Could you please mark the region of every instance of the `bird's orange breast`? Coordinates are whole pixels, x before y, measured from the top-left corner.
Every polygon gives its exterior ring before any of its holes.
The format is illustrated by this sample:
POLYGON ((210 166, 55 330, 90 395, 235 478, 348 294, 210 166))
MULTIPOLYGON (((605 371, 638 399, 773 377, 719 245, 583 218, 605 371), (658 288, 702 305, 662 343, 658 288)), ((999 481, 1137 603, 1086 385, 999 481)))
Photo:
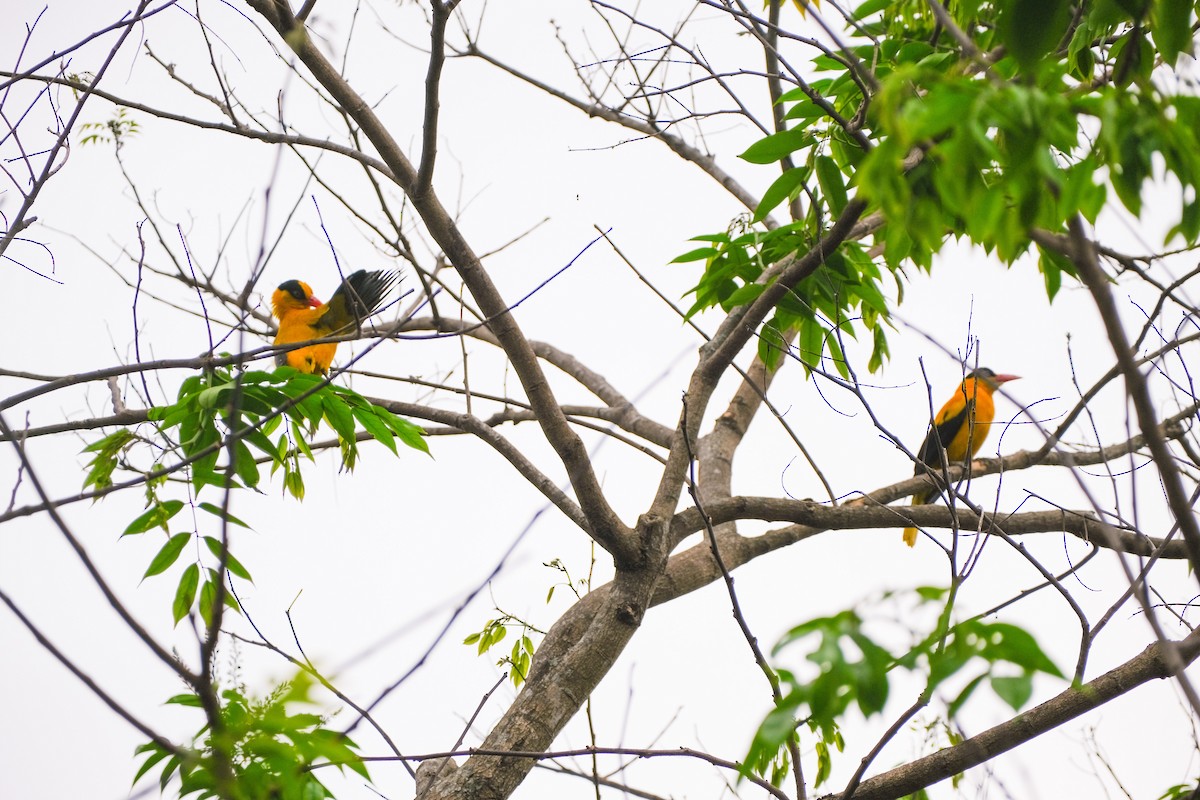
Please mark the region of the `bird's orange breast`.
POLYGON ((995 411, 991 388, 984 383, 973 378, 967 378, 963 383, 961 388, 940 411, 936 419, 938 425, 962 414, 967 414, 966 424, 960 426, 954 437, 946 447, 947 460, 952 463, 965 461, 975 455, 982 446, 990 430, 990 425, 994 418, 995 411))
MULTIPOLYGON (((280 318, 278 332, 274 344, 281 345, 321 338, 329 335, 328 331, 318 327, 318 323, 326 311, 325 307, 286 309, 280 318)), ((337 343, 322 343, 290 351, 285 354, 288 365, 307 373, 322 374, 328 371, 336 354, 337 343)))

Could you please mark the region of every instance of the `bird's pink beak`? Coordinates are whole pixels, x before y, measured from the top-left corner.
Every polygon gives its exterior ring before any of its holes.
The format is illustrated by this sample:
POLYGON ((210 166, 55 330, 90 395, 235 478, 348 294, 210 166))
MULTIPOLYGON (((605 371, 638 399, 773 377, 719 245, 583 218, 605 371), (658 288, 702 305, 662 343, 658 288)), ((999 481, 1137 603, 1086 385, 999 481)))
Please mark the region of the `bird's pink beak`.
POLYGON ((1009 374, 997 374, 992 379, 995 383, 999 384, 1020 379, 1020 376, 1009 374))
POLYGON ((314 296, 311 296, 309 302, 309 307, 319 307, 323 304, 319 299, 314 296))

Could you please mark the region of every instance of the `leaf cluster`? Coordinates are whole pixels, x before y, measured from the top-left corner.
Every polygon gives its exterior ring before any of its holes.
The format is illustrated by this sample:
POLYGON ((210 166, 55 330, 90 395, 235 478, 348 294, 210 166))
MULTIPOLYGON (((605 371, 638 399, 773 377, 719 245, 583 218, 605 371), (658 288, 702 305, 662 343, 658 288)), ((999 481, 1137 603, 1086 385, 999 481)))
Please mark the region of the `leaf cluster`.
POLYGON ((98 491, 108 490, 113 484, 112 475, 119 465, 122 455, 137 439, 134 433, 126 428, 121 428, 84 448, 83 452, 94 454, 87 464, 88 469, 83 485, 83 489, 93 488, 98 491))
MULTIPOLYGON (((159 527, 167 534, 166 540, 152 559, 144 574, 143 579, 161 574, 174 565, 188 543, 194 539, 202 541, 214 560, 213 565, 224 563, 225 570, 247 581, 252 581, 250 573, 232 553, 220 538, 188 531, 171 534, 168 522, 186 506, 182 501, 173 499, 162 501, 155 499, 151 506, 128 525, 122 536, 143 534, 159 527)), ((221 579, 217 566, 202 567, 198 554, 197 558, 186 566, 180 576, 172 604, 173 619, 176 624, 188 614, 199 598, 198 610, 206 625, 211 625, 218 594, 224 604, 236 612, 241 610, 232 593, 216 591, 221 579)), ((199 502, 193 507, 227 523, 249 529, 248 525, 227 511, 207 502, 199 502)))
MULTIPOLYGON (((197 800, 216 796, 228 800, 259 800, 267 797, 282 800, 317 800, 333 796, 311 769, 325 762, 349 769, 369 780, 368 770, 357 754, 357 746, 348 736, 326 727, 326 719, 315 713, 291 713, 288 706, 309 702, 311 681, 302 674, 265 697, 256 701, 242 686, 221 690, 218 724, 204 726, 193 739, 193 747, 183 758, 154 741, 137 747, 136 754, 146 756, 134 779, 135 783, 160 764, 159 785, 164 792, 173 779, 178 779, 178 797, 196 796, 197 800)), ((204 704, 196 694, 180 694, 166 701, 170 704, 199 708, 204 704)))
MULTIPOLYGON (((799 642, 817 640, 805 658, 815 669, 802 676, 784 668, 777 671, 786 693, 760 724, 743 763, 743 772, 763 775, 803 723, 817 736, 818 769, 814 781, 818 787, 831 773, 831 748, 844 749, 838 722, 854 705, 865 718, 883 712, 889 697, 892 674, 897 668, 924 676, 926 685, 922 695, 927 698, 952 677, 965 671, 973 673, 948 703, 947 717, 952 719, 985 680, 997 695, 1016 712, 1031 699, 1033 676, 1040 673, 1062 678, 1062 673, 1040 647, 1032 634, 1015 624, 969 619, 952 626, 943 634, 939 629, 903 654, 895 653, 876 639, 856 609, 847 609, 830 616, 815 618, 795 626, 782 637, 772 651, 774 655, 799 642)), ((920 603, 939 602, 947 590, 923 587, 915 591, 920 603)))
POLYGON ((358 427, 398 455, 397 443, 428 453, 421 428, 374 404, 352 390, 330 384, 325 379, 285 366, 272 372, 220 370, 192 376, 183 382, 175 404, 151 410, 150 417, 165 432, 178 427, 179 446, 190 463, 191 480, 197 494, 205 485, 256 487, 261 475, 251 445, 272 462, 272 472, 283 468, 285 489, 298 499, 303 499, 304 487, 299 468, 299 455, 313 459, 306 441, 324 422, 337 434, 344 466, 352 470, 358 459, 358 427), (224 449, 231 449, 232 459, 218 465, 224 449), (278 439, 269 438, 282 428, 278 439))
MULTIPOLYGON (((884 214, 888 225, 877 235, 889 266, 908 261, 927 269, 946 236, 963 236, 1009 263, 1030 250, 1032 229, 1062 233, 1077 214, 1094 223, 1111 188, 1128 211, 1139 215, 1148 183, 1170 173, 1191 192, 1200 178, 1200 147, 1192 96, 1168 95, 1151 80, 1154 69, 1174 62, 1190 41, 1192 4, 1161 0, 1097 0, 1074 7, 1066 2, 1019 1, 1010 3, 959 3, 948 6, 958 27, 970 36, 977 55, 965 53, 938 28, 929 11, 906 4, 864 3, 858 10, 864 33, 880 38, 855 50, 859 58, 877 60, 878 89, 870 100, 865 129, 873 144, 855 176, 860 191, 884 214)), ((1051 300, 1070 266, 1062 256, 1042 250, 1039 262, 1051 300)), ((1200 214, 1184 205, 1184 214, 1173 232, 1193 245, 1200 230, 1200 214)))
MULTIPOLYGON (((81 145, 108 143, 114 143, 119 149, 127 139, 137 136, 140 132, 139 122, 129 114, 129 109, 123 106, 117 106, 113 115, 109 120, 99 123, 84 123, 79 126, 80 132, 84 134, 79 141, 81 145)), ((77 81, 79 76, 72 76, 77 81)))
MULTIPOLYGON (((1174 64, 1191 46, 1193 4, 1179 0, 1094 0, 1075 5, 1061 0, 1018 0, 1001 4, 970 0, 945 6, 970 48, 949 34, 924 1, 867 0, 854 11, 855 26, 843 50, 810 59, 817 78, 780 95, 785 128, 752 143, 741 158, 780 169, 749 222, 734 223, 741 230, 695 237, 710 244, 679 256, 677 262, 704 262, 690 314, 718 305, 727 311, 754 301, 769 283, 769 268, 790 255, 807 253, 853 197, 868 202, 866 214, 880 213, 883 223, 871 234, 884 266, 895 275, 910 265, 927 271, 948 237, 963 238, 1010 264, 1033 250, 1051 301, 1074 269, 1063 249, 1034 244, 1034 230, 1066 237, 1071 221, 1080 217, 1094 223, 1110 192, 1135 216, 1141 213, 1149 185, 1173 176, 1186 198, 1197 196, 1200 178, 1200 100, 1185 94, 1170 94, 1154 72, 1174 64), (785 202, 794 221, 767 229, 759 224, 785 202)), ((773 366, 794 333, 801 362, 812 369, 826 356, 845 374, 840 334, 854 335, 849 321, 860 319, 873 336, 870 370, 878 369, 887 355, 886 323, 889 307, 880 288, 881 271, 862 244, 847 241, 806 281, 791 289, 762 333, 760 351, 773 366)), ((1167 239, 1179 236, 1192 247, 1200 236, 1200 204, 1184 201, 1167 239)))
POLYGON ((498 665, 509 665, 509 677, 514 687, 519 687, 527 678, 535 649, 534 645, 528 633, 532 628, 513 617, 506 615, 500 618, 488 620, 479 632, 472 633, 464 638, 463 644, 476 646, 477 654, 482 656, 506 638, 508 625, 512 623, 519 623, 521 627, 521 635, 515 638, 509 653, 500 659, 498 665))
MULTIPOLYGON (((887 356, 887 342, 883 323, 887 321, 889 305, 881 288, 881 271, 861 245, 849 243, 831 254, 812 276, 792 288, 778 304, 759 337, 759 354, 771 368, 778 366, 783 355, 793 353, 787 342, 794 332, 799 342, 795 352, 806 370, 820 367, 826 357, 840 375, 849 376, 843 348, 844 337, 857 338, 856 321, 872 333, 871 369, 876 370, 887 356)), ((795 223, 768 230, 750 229, 738 235, 727 233, 694 237, 710 244, 677 257, 674 262, 706 261, 705 271, 699 283, 689 293, 696 295, 687 317, 717 305, 727 311, 755 300, 775 279, 768 274, 768 266, 810 246, 804 223, 795 223)))
MULTIPOLYGON (((261 481, 259 462, 270 460, 272 473, 284 469, 284 490, 301 500, 305 492, 299 457, 314 458, 307 440, 325 423, 337 434, 344 466, 351 470, 357 462, 359 429, 398 455, 397 443, 429 453, 421 428, 372 403, 350 389, 333 386, 321 378, 284 366, 272 372, 218 369, 191 376, 181 384, 175 404, 151 409, 148 414, 160 437, 183 455, 193 493, 188 502, 177 499, 159 499, 160 478, 147 481, 147 509, 128 524, 122 536, 140 535, 160 528, 167 536, 145 570, 143 579, 162 574, 177 563, 190 540, 197 543, 196 557, 184 567, 177 581, 171 612, 176 625, 195 607, 207 626, 211 624, 217 600, 234 610, 240 610, 231 592, 220 592, 222 563, 228 572, 250 582, 250 572, 230 551, 227 538, 200 534, 195 523, 190 530, 172 532, 170 523, 186 506, 217 518, 224 524, 250 527, 223 508, 195 498, 208 486, 255 489, 261 481), (203 550, 214 560, 204 564, 203 550)), ((92 454, 84 484, 101 490, 112 485, 112 475, 138 436, 122 428, 84 449, 92 454)))

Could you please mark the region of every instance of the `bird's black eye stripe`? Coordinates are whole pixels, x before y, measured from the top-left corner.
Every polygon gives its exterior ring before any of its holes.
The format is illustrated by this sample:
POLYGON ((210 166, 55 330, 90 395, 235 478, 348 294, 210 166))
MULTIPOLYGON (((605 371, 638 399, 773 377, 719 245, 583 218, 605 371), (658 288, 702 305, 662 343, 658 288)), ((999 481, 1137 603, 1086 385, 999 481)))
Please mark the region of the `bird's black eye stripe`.
POLYGON ((279 285, 278 289, 286 292, 298 301, 302 303, 307 303, 309 299, 305 291, 298 281, 294 280, 289 280, 279 285))

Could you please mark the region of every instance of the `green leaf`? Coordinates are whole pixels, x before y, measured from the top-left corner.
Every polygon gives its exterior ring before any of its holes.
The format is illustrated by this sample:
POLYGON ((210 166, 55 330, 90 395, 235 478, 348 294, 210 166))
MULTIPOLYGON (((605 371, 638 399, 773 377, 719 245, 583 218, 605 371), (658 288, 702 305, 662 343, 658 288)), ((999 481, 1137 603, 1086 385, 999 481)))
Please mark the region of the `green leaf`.
POLYGON ((223 520, 241 527, 251 530, 250 526, 233 515, 217 506, 208 502, 202 502, 198 504, 198 508, 223 520))
POLYGON ((810 367, 818 366, 824 351, 825 330, 819 321, 814 318, 809 318, 802 322, 798 341, 799 359, 806 365, 810 367))
POLYGON ((855 9, 852 19, 857 20, 861 20, 878 12, 889 7, 895 0, 867 0, 855 9))
MULTIPOLYGON (((841 377, 848 380, 850 376, 847 362, 840 343, 834 332, 830 331, 826 337, 825 343, 836 370, 841 377)), ((844 330, 849 325, 843 325, 844 330)))
POLYGON ((175 625, 188 614, 195 600, 200 576, 199 568, 196 563, 192 563, 184 571, 180 579, 173 602, 173 612, 175 625))
POLYGON ((331 393, 324 398, 322 404, 325 418, 341 440, 352 442, 356 437, 356 430, 352 413, 349 405, 342 399, 331 393))
POLYGON ((824 155, 815 157, 815 171, 821 188, 833 216, 838 217, 847 204, 848 200, 843 174, 833 159, 824 155))
POLYGON ((164 766, 159 780, 160 788, 165 793, 166 787, 174 773, 180 769, 180 760, 178 756, 172 755, 164 766))
POLYGON ((1007 661, 1021 667, 1029 672, 1043 672, 1063 679, 1063 674, 1040 647, 1031 633, 1017 626, 1006 623, 991 623, 981 627, 987 643, 981 654, 990 661, 1007 661))
POLYGON ((124 429, 120 429, 85 447, 81 452, 113 452, 119 450, 126 444, 132 441, 134 437, 131 431, 124 429))
POLYGON ((967 683, 966 685, 950 703, 947 710, 947 715, 950 719, 954 718, 965 703, 983 681, 989 677, 986 672, 979 675, 967 683))
POLYGON ((703 234, 691 237, 688 241, 705 241, 720 244, 728 244, 730 241, 730 235, 726 232, 711 234, 703 234))
POLYGON ((814 778, 814 786, 821 786, 830 777, 832 769, 832 760, 828 745, 823 741, 818 741, 815 746, 818 764, 817 772, 814 778))
POLYGON ((1019 711, 1029 700, 1032 694, 1032 677, 1029 673, 1016 677, 991 677, 990 682, 993 691, 1015 711, 1019 711))
POLYGON ((769 135, 751 145, 745 152, 740 155, 742 159, 754 164, 768 164, 776 162, 796 151, 813 144, 812 137, 803 129, 796 128, 769 135))
MULTIPOLYGON (((809 176, 809 169, 802 167, 796 167, 784 171, 764 193, 761 200, 754 213, 752 221, 759 222, 783 202, 788 201, 794 198, 809 176)), ((718 251, 711 250, 712 255, 716 255, 718 251)))
POLYGON ((881 368, 883 361, 889 357, 889 351, 885 332, 882 326, 877 326, 873 332, 873 350, 868 363, 868 372, 875 373, 881 368))
POLYGON ((1153 36, 1163 61, 1174 68, 1179 54, 1187 51, 1192 41, 1192 14, 1193 0, 1155 0, 1153 36))
POLYGON ((1183 204, 1180 222, 1168 234, 1166 238, 1167 243, 1176 235, 1181 236, 1188 245, 1193 244, 1200 235, 1200 203, 1191 202, 1183 204))
POLYGON ((780 98, 780 102, 790 101, 794 103, 783 116, 784 120, 795 121, 810 124, 824 116, 827 112, 824 108, 818 105, 807 96, 800 88, 788 92, 780 98))
POLYGON ((1038 247, 1039 257, 1038 264, 1044 278, 1048 298, 1053 301, 1062 284, 1062 272, 1074 275, 1074 267, 1068 258, 1055 251, 1038 247))
POLYGON ((796 723, 794 713, 800 702, 797 692, 793 692, 783 698, 777 706, 765 718, 756 732, 748 752, 739 770, 742 775, 763 774, 790 738, 795 733, 796 723))
POLYGON ((1148 40, 1142 27, 1135 26, 1115 43, 1110 53, 1115 62, 1112 81, 1122 88, 1128 87, 1137 79, 1148 80, 1155 63, 1154 48, 1148 40))
POLYGON ((166 531, 168 521, 183 508, 184 502, 177 500, 169 500, 164 502, 156 504, 133 520, 123 532, 121 536, 143 533, 157 527, 161 527, 166 531))
POLYGON ((385 445, 394 454, 398 454, 394 436, 390 429, 376 414, 372 405, 365 408, 352 407, 352 414, 362 427, 378 441, 385 445))
POLYGON ((284 486, 287 492, 299 501, 303 501, 305 494, 305 489, 303 479, 301 474, 298 470, 288 469, 284 475, 284 486))
POLYGON ((1030 70, 1047 54, 1059 44, 1066 32, 1071 18, 1071 3, 1067 0, 1010 0, 999 5, 999 14, 996 25, 996 31, 999 38, 1023 69, 1030 70))
POLYGON ((292 427, 292 441, 298 451, 302 454, 310 461, 315 461, 315 458, 305 438, 304 433, 298 424, 293 422, 292 427))
POLYGON ((234 386, 230 384, 210 387, 202 391, 197 398, 197 403, 200 408, 208 410, 214 409, 221 401, 221 395, 232 390, 234 386))
POLYGON ((228 482, 223 475, 218 475, 215 469, 219 451, 215 449, 193 462, 191 469, 193 489, 198 493, 207 485, 225 487, 228 482))
POLYGON ((211 628, 214 614, 214 610, 216 589, 216 583, 212 580, 205 580, 200 588, 198 609, 202 619, 206 628, 211 628))
POLYGON ((272 458, 277 460, 277 454, 275 446, 268 437, 269 429, 280 423, 282 416, 274 418, 271 422, 265 425, 261 428, 248 429, 244 436, 244 440, 272 458))
POLYGON ((150 743, 156 748, 151 750, 149 755, 145 761, 137 771, 131 785, 136 783, 153 767, 169 755, 169 751, 163 749, 159 749, 154 743, 150 743))
POLYGON ((421 427, 380 407, 376 406, 375 413, 397 436, 403 444, 409 447, 431 455, 428 445, 425 439, 425 432, 421 427))
POLYGON ((253 454, 242 440, 237 440, 234 444, 235 472, 246 486, 252 487, 258 484, 260 477, 259 469, 253 454))
POLYGON ((767 287, 765 284, 755 283, 750 283, 740 287, 722 301, 721 306, 724 310, 728 311, 739 306, 749 304, 759 297, 767 287))
POLYGON ((84 448, 83 452, 92 452, 96 454, 89 463, 89 469, 83 484, 83 488, 94 487, 98 492, 107 489, 112 485, 112 474, 118 465, 119 454, 136 439, 131 430, 121 429, 84 448))
POLYGON ((711 247, 704 247, 695 249, 674 258, 668 263, 683 263, 707 259, 717 255, 720 251, 711 247))
POLYGON ((949 592, 949 587, 921 586, 916 588, 915 591, 920 598, 926 602, 941 602, 949 592))
POLYGON ((203 707, 202 701, 196 694, 179 694, 167 699, 166 704, 173 704, 199 708, 203 707))
POLYGON ((181 426, 181 434, 180 443, 186 456, 192 457, 216 444, 220 437, 211 416, 203 416, 197 415, 181 426))
POLYGON ((162 573, 176 561, 190 538, 192 534, 184 532, 170 537, 158 552, 143 575, 143 579, 162 573))
MULTIPOLYGON (((245 580, 253 582, 248 570, 230 553, 226 557, 226 567, 229 572, 245 580)), ((216 558, 220 559, 223 549, 221 540, 211 536, 205 536, 204 540, 210 551, 216 558)))

